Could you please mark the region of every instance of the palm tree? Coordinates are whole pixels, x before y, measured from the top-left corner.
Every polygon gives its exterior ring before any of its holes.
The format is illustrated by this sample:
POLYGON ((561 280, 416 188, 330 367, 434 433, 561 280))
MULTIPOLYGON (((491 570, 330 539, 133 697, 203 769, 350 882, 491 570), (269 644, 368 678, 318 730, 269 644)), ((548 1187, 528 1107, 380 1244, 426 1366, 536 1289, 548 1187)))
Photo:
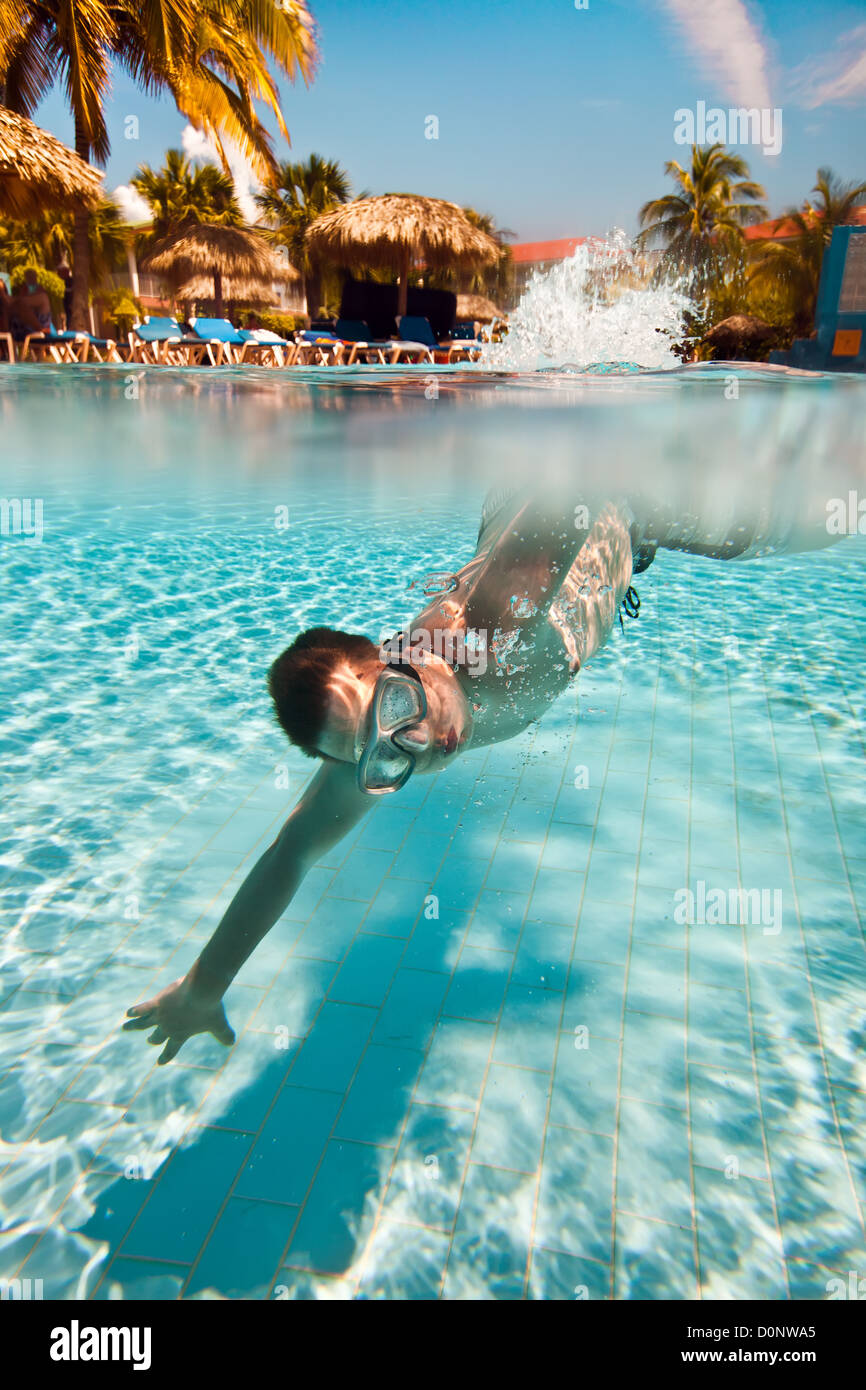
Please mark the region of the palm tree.
POLYGON ((844 183, 828 166, 817 170, 816 182, 812 190, 813 198, 805 201, 802 208, 789 210, 782 221, 790 224, 793 234, 790 240, 762 239, 756 246, 756 259, 750 274, 750 284, 761 290, 775 292, 786 305, 796 332, 805 334, 813 327, 824 252, 832 237, 833 229, 850 221, 855 208, 866 196, 866 181, 844 183))
POLYGON ((49 269, 59 262, 66 250, 66 225, 68 215, 46 213, 39 217, 26 220, 0 220, 0 260, 9 271, 22 266, 32 265, 49 269))
POLYGON ((204 223, 242 227, 244 221, 231 178, 213 164, 195 165, 178 150, 167 150, 163 167, 155 172, 148 164, 141 165, 130 181, 132 186, 150 205, 153 215, 152 231, 148 239, 157 242, 190 225, 204 223))
MULTIPOLYGON (((71 256, 74 233, 74 220, 70 213, 47 212, 40 217, 24 221, 0 222, 0 257, 9 269, 29 265, 51 269, 71 256)), ((100 288, 125 259, 128 230, 118 206, 111 200, 105 199, 90 212, 88 228, 89 259, 93 283, 100 288)))
POLYGON ((352 195, 349 177, 337 161, 324 159, 313 152, 306 162, 283 162, 263 193, 255 198, 269 225, 263 229, 273 244, 284 246, 287 250, 290 263, 302 273, 307 312, 315 316, 321 307, 323 266, 318 259, 309 255, 306 239, 307 231, 317 217, 348 201, 352 195))
POLYGON ((748 165, 741 156, 730 153, 720 143, 705 147, 692 146, 690 168, 685 169, 675 161, 666 161, 664 172, 675 180, 677 191, 649 201, 640 210, 639 219, 643 228, 636 241, 643 247, 657 241, 663 246, 662 268, 696 273, 699 286, 705 285, 713 270, 743 243, 745 226, 767 216, 766 209, 756 201, 764 197, 764 188, 750 180, 748 165))
POLYGON ((471 223, 494 238, 500 248, 499 260, 495 264, 477 267, 461 277, 460 291, 490 296, 499 304, 509 297, 513 286, 513 259, 511 249, 507 244, 507 239, 516 239, 517 233, 510 229, 498 227, 493 215, 480 213, 470 207, 464 207, 463 211, 471 223))
MULTIPOLYGON (((270 137, 254 109, 254 101, 260 101, 272 112, 283 135, 288 136, 268 59, 285 75, 310 80, 316 60, 314 23, 304 0, 123 0, 0 0, 0 100, 12 109, 30 115, 57 79, 62 79, 74 121, 76 153, 104 164, 111 148, 103 110, 113 61, 130 73, 148 93, 169 91, 183 114, 213 139, 227 168, 224 141, 232 140, 263 175, 274 166, 270 137)), ((88 290, 87 212, 82 204, 75 213, 72 326, 84 327, 88 290)))
MULTIPOLYGON (((130 231, 121 211, 111 198, 106 198, 90 214, 88 225, 88 261, 93 284, 99 288, 104 287, 110 275, 125 263, 130 231)), ((68 217, 68 230, 65 247, 66 255, 70 258, 73 246, 73 217, 68 217)))

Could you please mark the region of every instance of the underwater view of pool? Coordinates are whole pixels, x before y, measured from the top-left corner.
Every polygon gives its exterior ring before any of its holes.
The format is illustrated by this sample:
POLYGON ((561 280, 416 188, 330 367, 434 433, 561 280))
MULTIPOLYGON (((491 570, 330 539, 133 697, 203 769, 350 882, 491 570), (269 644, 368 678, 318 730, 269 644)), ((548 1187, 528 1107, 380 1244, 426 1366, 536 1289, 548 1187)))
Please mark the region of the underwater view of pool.
POLYGON ((16 366, 0 374, 0 632, 0 1279, 41 1280, 46 1299, 827 1299, 830 1282, 866 1268, 866 781, 864 777, 866 516, 858 533, 857 497, 866 497, 866 382, 724 366, 665 371, 503 372, 419 368, 270 371, 16 366), (547 476, 612 497, 645 491, 779 517, 844 502, 848 533, 826 549, 728 563, 665 551, 633 581, 642 605, 537 723, 385 798, 310 870, 286 912, 243 967, 225 997, 235 1046, 199 1035, 165 1068, 141 1033, 121 1031, 127 1009, 185 973, 316 769, 276 726, 265 685, 269 664, 303 628, 323 624, 381 639, 421 608, 425 577, 454 571, 472 556, 484 494, 501 483, 547 476))

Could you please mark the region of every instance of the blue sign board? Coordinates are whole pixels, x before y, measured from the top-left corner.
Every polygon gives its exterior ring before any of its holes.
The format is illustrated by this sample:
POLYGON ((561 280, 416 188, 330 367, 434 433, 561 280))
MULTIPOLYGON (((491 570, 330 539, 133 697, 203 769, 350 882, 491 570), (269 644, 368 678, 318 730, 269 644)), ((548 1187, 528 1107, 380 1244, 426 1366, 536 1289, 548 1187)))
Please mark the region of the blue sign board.
POLYGON ((777 351, 770 353, 770 362, 811 370, 866 371, 866 227, 834 227, 831 242, 824 254, 816 312, 816 334, 813 338, 795 340, 789 352, 777 351))

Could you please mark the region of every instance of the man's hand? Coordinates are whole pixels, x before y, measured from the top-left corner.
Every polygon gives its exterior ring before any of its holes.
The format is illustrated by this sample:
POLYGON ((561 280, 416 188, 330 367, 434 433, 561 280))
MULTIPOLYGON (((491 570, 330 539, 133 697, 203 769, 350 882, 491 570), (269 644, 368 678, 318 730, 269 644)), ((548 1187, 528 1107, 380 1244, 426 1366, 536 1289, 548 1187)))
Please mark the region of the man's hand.
POLYGON ((132 1007, 127 1012, 129 1021, 122 1026, 124 1031, 155 1028, 147 1041, 153 1045, 166 1044, 158 1059, 158 1064, 163 1065, 174 1058, 185 1041, 196 1034, 209 1032, 222 1044, 229 1046, 235 1042, 235 1035, 227 1020, 221 999, 205 995, 186 977, 174 982, 150 1000, 132 1007))
POLYGON ((234 1043, 235 1035, 227 1021, 221 1000, 226 989, 259 942, 282 915, 311 864, 342 839, 376 800, 358 790, 355 764, 328 762, 319 769, 274 842, 261 856, 236 893, 212 937, 185 977, 176 981, 152 999, 129 1009, 124 1031, 154 1029, 148 1040, 152 1045, 166 1044, 158 1060, 161 1065, 173 1059, 188 1038, 207 1031, 227 1047, 234 1043))

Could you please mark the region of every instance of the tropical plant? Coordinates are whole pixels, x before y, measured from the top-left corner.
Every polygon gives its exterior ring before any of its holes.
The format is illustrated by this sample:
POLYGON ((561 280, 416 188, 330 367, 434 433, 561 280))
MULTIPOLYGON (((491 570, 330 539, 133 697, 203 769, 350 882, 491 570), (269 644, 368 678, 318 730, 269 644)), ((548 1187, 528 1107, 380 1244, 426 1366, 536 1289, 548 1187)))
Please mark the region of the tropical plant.
POLYGON ((67 227, 63 213, 53 215, 46 213, 42 217, 21 221, 10 219, 0 220, 0 260, 9 269, 26 265, 46 266, 58 264, 65 252, 67 227))
MULTIPOLYGON (((71 258, 74 238, 74 220, 72 214, 46 212, 42 217, 20 222, 11 220, 0 223, 0 258, 10 268, 28 265, 49 268, 71 258)), ((88 246, 92 286, 98 289, 123 262, 126 252, 127 227, 117 206, 112 200, 105 199, 91 212, 88 223, 88 246)))
POLYGON ((144 312, 142 304, 127 287, 120 287, 106 293, 104 300, 107 317, 114 323, 119 339, 126 339, 134 324, 142 319, 144 312))
POLYGON ((324 262, 308 253, 306 231, 319 216, 348 201, 351 196, 350 182, 347 174, 337 161, 324 159, 313 152, 305 162, 286 162, 281 164, 273 178, 256 200, 267 221, 262 230, 272 243, 286 248, 290 263, 301 273, 308 312, 314 316, 322 309, 324 262))
POLYGON ((854 209, 866 196, 866 181, 844 183, 828 166, 818 169, 812 198, 805 201, 801 209, 791 209, 782 220, 783 229, 792 231, 790 238, 783 241, 765 237, 755 244, 755 259, 750 272, 750 284, 756 291, 770 294, 784 305, 797 333, 810 332, 814 321, 823 257, 835 227, 850 221, 854 209))
MULTIPOLYGON (((104 164, 111 148, 104 110, 113 61, 130 73, 149 94, 168 91, 183 114, 213 140, 227 168, 225 141, 235 143, 263 176, 274 167, 270 136, 254 108, 257 100, 273 112, 282 135, 288 135, 269 61, 293 80, 299 74, 308 82, 316 60, 315 28, 305 0, 117 0, 0 0, 0 101, 12 109, 31 116, 55 81, 62 80, 74 121, 76 154, 104 164)), ((89 272, 86 209, 82 204, 74 211, 72 326, 84 327, 89 272)))
POLYGON ((743 244, 745 227, 766 217, 766 209, 757 201, 764 197, 764 189, 750 179, 748 166, 743 157, 729 152, 720 143, 704 147, 692 146, 690 168, 684 168, 676 161, 666 161, 664 172, 675 180, 677 191, 649 201, 640 209, 639 219, 643 229, 637 237, 637 245, 644 248, 656 243, 663 247, 659 273, 692 274, 694 293, 701 295, 743 244))
POLYGON ((252 319, 260 328, 286 338, 291 338, 294 332, 309 327, 309 317, 305 315, 286 313, 274 311, 261 311, 249 309, 241 310, 237 313, 237 321, 241 327, 246 327, 252 319))
POLYGON ((493 216, 479 213, 471 207, 466 207, 462 210, 474 225, 494 238, 500 248, 500 255, 496 264, 480 266, 468 271, 460 286, 461 291, 490 297, 499 305, 509 300, 513 291, 514 279, 513 256, 507 240, 516 238, 517 233, 510 229, 498 227, 493 216))
POLYGON ((203 223, 243 227, 244 219, 235 193, 233 180, 214 164, 196 165, 177 150, 171 149, 166 152, 163 167, 156 171, 146 164, 141 165, 129 182, 150 206, 153 216, 152 230, 147 239, 156 243, 192 224, 203 223))
POLYGON ((498 304, 510 301, 513 293, 514 279, 514 266, 512 253, 506 239, 513 238, 518 234, 508 228, 498 228, 493 215, 480 213, 471 207, 465 207, 461 210, 472 225, 493 238, 499 248, 499 255, 496 261, 475 266, 463 267, 446 266, 426 269, 423 273, 423 282, 428 288, 449 290, 467 294, 475 294, 492 299, 498 304))

